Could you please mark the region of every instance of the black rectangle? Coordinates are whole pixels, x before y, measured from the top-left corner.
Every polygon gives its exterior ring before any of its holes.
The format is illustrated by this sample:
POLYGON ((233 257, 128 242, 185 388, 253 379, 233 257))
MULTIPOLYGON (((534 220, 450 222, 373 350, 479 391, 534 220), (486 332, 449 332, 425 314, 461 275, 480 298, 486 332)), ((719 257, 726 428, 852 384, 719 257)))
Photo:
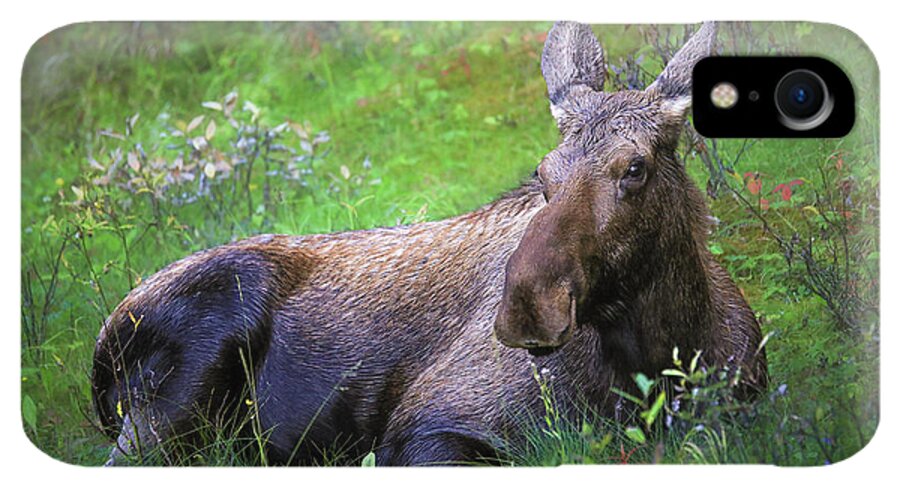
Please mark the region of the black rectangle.
POLYGON ((693 73, 693 120, 696 130, 707 138, 815 138, 842 137, 849 133, 855 121, 855 97, 849 77, 836 65, 826 59, 815 57, 711 57, 700 60, 695 66, 693 73), (804 130, 790 127, 791 123, 776 104, 776 88, 783 77, 796 70, 809 71, 820 77, 827 89, 827 95, 833 104, 830 111, 818 126, 804 130), (711 97, 712 89, 721 82, 731 83, 737 90, 738 101, 732 108, 724 109, 715 107, 711 97))

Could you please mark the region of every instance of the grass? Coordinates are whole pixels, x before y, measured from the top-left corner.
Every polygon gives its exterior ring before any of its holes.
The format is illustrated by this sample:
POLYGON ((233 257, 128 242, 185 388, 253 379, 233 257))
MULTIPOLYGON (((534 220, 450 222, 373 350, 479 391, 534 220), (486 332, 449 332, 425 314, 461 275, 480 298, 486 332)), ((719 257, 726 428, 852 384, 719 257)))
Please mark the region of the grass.
MULTIPOLYGON (((34 45, 23 70, 22 173, 22 384, 24 429, 36 445, 54 457, 81 465, 103 464, 110 446, 93 425, 88 378, 95 336, 109 311, 138 281, 188 253, 257 233, 319 233, 439 219, 474 209, 523 181, 559 136, 549 112, 539 68, 540 49, 549 23, 402 23, 242 24, 77 24, 49 34, 34 45), (140 113, 133 137, 146 142, 145 151, 174 158, 160 134, 205 114, 204 128, 214 114, 199 103, 221 100, 232 90, 261 109, 259 120, 270 128, 289 120, 329 134, 315 166, 317 188, 278 184, 267 201, 262 178, 247 182, 253 201, 248 207, 236 192, 218 209, 192 205, 154 207, 146 193, 125 196, 117 222, 110 222, 108 209, 75 212, 69 204, 86 185, 90 158, 102 159, 121 142, 100 133, 103 128, 122 133, 125 119, 140 113)), ((859 320, 864 326, 850 334, 840 328, 825 303, 804 283, 802 266, 788 266, 783 250, 739 200, 727 195, 709 202, 718 220, 710 243, 760 316, 765 333, 772 334, 767 347, 774 389, 786 384, 787 392, 764 400, 750 426, 729 418, 714 429, 665 432, 657 421, 639 442, 626 424, 584 415, 582 419, 522 422, 528 443, 512 451, 512 464, 636 462, 700 463, 765 462, 794 465, 830 463, 852 455, 870 439, 877 423, 877 310, 859 320), (754 443, 772 444, 772 452, 753 451, 754 443)), ((748 197, 744 172, 763 174, 763 190, 773 206, 765 213, 786 230, 810 225, 798 202, 811 202, 819 185, 813 170, 844 154, 854 186, 854 208, 867 213, 853 236, 867 256, 874 256, 874 292, 877 301, 877 90, 860 90, 859 122, 852 135, 837 141, 760 141, 741 158, 731 185, 748 197), (791 202, 779 202, 771 187, 798 178, 807 179, 791 202)), ((855 40, 834 28, 796 24, 758 27, 780 38, 804 39, 804 49, 829 55, 851 72, 858 87, 873 87, 876 79, 870 56, 855 40)), ((626 54, 638 53, 649 71, 660 66, 637 29, 596 28, 610 64, 618 65, 626 54)), ((213 429, 196 464, 259 464, 238 449, 234 438, 213 429)), ((698 158, 687 155, 687 168, 702 188, 708 176, 698 158)), ((720 152, 731 159, 739 152, 740 141, 721 141, 720 152)), ((232 132, 220 119, 216 144, 232 132)))

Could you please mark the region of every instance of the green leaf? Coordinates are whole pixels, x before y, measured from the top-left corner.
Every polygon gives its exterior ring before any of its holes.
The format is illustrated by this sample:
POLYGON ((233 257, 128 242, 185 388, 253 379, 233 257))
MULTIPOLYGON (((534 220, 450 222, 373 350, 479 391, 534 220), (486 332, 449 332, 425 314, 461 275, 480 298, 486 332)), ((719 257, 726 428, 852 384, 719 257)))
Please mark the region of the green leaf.
POLYGON ((589 437, 593 435, 593 426, 589 423, 583 420, 581 430, 581 434, 584 436, 589 437))
POLYGON ((361 465, 363 467, 375 467, 376 463, 376 457, 374 452, 369 452, 363 459, 361 465))
POLYGON ((606 433, 600 441, 596 441, 591 444, 591 449, 596 453, 601 453, 609 446, 613 439, 612 433, 606 433))
POLYGON ((410 55, 418 58, 426 56, 432 54, 432 50, 429 45, 423 42, 419 42, 411 47, 410 51, 410 55))
POLYGON ((690 368, 689 372, 693 374, 696 370, 699 358, 702 352, 702 350, 696 350, 695 353, 694 357, 692 359, 690 364, 690 368))
POLYGON ((634 380, 640 390, 645 398, 649 395, 649 392, 655 382, 651 380, 645 375, 642 373, 638 373, 634 375, 634 380))
POLYGON ((477 52, 485 56, 490 55, 493 49, 492 45, 486 42, 479 42, 473 44, 468 48, 470 52, 477 52))
POLYGON ((665 392, 661 392, 657 397, 654 403, 649 410, 645 411, 641 414, 642 418, 645 420, 648 430, 653 424, 664 404, 666 396, 665 397, 665 392))
POLYGON ((456 104, 452 112, 453 115, 456 120, 467 120, 470 115, 464 105, 460 104, 456 104))
POLYGON ((661 372, 661 373, 666 376, 677 377, 686 378, 689 376, 683 372, 679 370, 675 369, 666 369, 661 372))
POLYGON ((642 430, 638 427, 628 427, 625 432, 626 436, 631 440, 637 443, 642 444, 646 442, 646 438, 642 430))
POLYGON ((32 430, 37 431, 37 408, 32 398, 28 395, 24 393, 22 403, 22 415, 25 422, 32 430))
POLYGON ((423 78, 418 81, 417 86, 418 90, 425 91, 436 88, 438 85, 437 80, 430 78, 423 78))
POLYGON ((614 393, 636 404, 641 405, 642 401, 634 396, 616 388, 609 389, 614 393))
POLYGON ((720 255, 724 253, 724 251, 720 245, 715 243, 713 243, 709 245, 709 251, 714 255, 720 255))
POLYGON ((815 413, 815 418, 817 422, 821 422, 823 421, 825 417, 825 413, 824 409, 820 406, 816 408, 815 413))

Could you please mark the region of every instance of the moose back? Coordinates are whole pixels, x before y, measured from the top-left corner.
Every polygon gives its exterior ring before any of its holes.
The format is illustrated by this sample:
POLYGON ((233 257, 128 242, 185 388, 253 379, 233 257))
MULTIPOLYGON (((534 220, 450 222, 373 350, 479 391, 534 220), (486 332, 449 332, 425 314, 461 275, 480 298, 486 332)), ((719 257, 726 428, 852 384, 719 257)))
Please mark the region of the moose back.
POLYGON ((694 62, 712 53, 716 25, 704 23, 647 90, 604 93, 604 53, 588 25, 558 22, 548 35, 540 64, 562 140, 540 163, 534 177, 497 200, 473 212, 446 220, 400 227, 310 236, 260 236, 200 252, 174 263, 147 279, 123 300, 102 327, 95 351, 92 385, 95 408, 108 435, 116 440, 109 463, 125 462, 175 438, 188 441, 202 418, 241 415, 252 409, 270 462, 289 464, 315 463, 327 448, 342 443, 357 457, 374 449, 379 465, 411 465, 495 460, 503 454, 503 440, 515 438, 521 417, 540 408, 533 368, 551 370, 557 395, 570 407, 580 402, 611 416, 617 400, 610 387, 626 388, 634 372, 656 373, 667 366, 674 346, 684 351, 702 350, 707 364, 736 364, 750 390, 766 386, 766 367, 759 326, 736 286, 706 249, 706 204, 674 154, 690 103, 690 75, 694 62))

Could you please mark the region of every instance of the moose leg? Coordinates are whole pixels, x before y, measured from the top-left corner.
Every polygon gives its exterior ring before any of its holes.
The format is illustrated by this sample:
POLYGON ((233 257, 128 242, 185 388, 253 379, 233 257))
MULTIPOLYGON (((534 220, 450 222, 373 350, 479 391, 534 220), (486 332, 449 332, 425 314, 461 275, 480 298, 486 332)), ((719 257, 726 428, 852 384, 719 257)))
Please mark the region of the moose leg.
POLYGON ((141 409, 128 414, 123 419, 121 431, 107 461, 104 465, 108 466, 125 465, 130 457, 142 457, 157 447, 159 440, 159 435, 151 424, 151 422, 141 409))
POLYGON ((401 466, 450 465, 495 464, 498 460, 498 455, 495 448, 491 444, 472 433, 457 429, 449 428, 445 429, 431 429, 424 433, 418 430, 411 430, 411 434, 398 436, 392 441, 388 439, 386 444, 376 451, 376 461, 377 465, 401 466))

